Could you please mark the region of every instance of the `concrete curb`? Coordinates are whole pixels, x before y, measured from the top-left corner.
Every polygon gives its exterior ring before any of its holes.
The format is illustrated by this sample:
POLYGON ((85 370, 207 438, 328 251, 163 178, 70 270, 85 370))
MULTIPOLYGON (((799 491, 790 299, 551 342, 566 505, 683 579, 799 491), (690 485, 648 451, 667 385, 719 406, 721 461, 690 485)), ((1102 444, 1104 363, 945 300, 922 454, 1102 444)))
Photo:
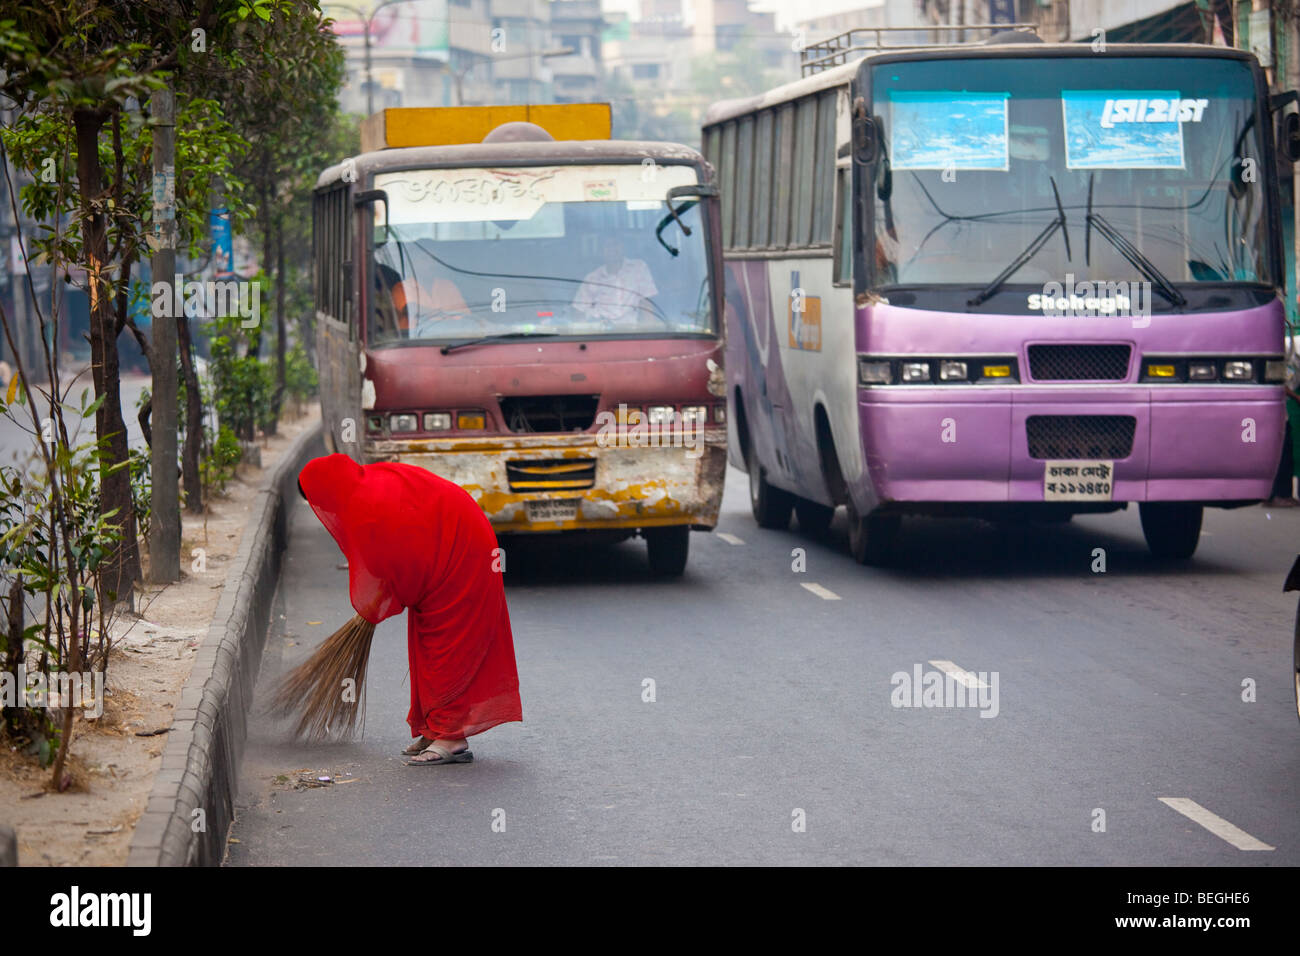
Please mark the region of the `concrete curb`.
POLYGON ((320 426, 297 437, 256 494, 241 546, 231 566, 208 634, 198 650, 191 674, 184 685, 147 805, 134 830, 127 859, 127 866, 215 866, 221 863, 238 787, 238 769, 246 740, 248 710, 251 706, 288 530, 286 502, 294 501, 297 475, 306 460, 324 453, 320 426))

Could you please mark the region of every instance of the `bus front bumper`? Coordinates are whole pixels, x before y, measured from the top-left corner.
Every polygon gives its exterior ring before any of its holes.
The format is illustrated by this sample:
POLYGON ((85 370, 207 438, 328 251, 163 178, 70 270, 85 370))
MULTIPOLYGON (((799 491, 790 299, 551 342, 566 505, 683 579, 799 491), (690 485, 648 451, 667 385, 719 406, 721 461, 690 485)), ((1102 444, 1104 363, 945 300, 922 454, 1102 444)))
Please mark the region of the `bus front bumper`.
POLYGON ((1194 385, 1109 387, 991 388, 870 388, 859 390, 859 419, 874 504, 897 502, 1045 502, 1045 468, 1050 455, 1031 456, 1027 424, 1031 416, 1107 416, 1133 419, 1132 443, 1128 455, 1063 456, 1057 460, 1091 459, 1113 461, 1112 501, 1247 501, 1269 497, 1284 438, 1285 412, 1280 386, 1194 385))
POLYGON ((591 434, 485 437, 365 442, 364 462, 401 462, 422 467, 464 488, 480 505, 498 533, 623 530, 680 525, 709 529, 716 525, 721 502, 726 461, 726 434, 723 428, 705 428, 703 438, 692 446, 637 446, 601 444, 591 434), (575 484, 584 483, 587 474, 592 475, 589 487, 535 487, 575 476, 574 472, 547 474, 547 468, 560 462, 578 467, 575 484), (594 466, 584 471, 586 461, 594 466))

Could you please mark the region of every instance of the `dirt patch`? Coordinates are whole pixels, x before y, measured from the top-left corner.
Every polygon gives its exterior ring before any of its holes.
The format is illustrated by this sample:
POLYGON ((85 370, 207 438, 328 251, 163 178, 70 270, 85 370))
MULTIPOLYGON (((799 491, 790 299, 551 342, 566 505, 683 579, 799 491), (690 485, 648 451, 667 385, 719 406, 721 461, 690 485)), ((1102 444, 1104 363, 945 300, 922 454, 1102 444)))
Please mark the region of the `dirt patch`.
POLYGON ((19 865, 124 865, 135 824, 146 806, 179 698, 199 646, 206 637, 231 565, 247 529, 255 493, 292 441, 319 421, 313 410, 302 417, 280 423, 278 435, 261 443, 261 468, 243 464, 223 496, 212 501, 205 517, 183 515, 181 581, 164 587, 140 585, 135 594, 136 613, 124 613, 114 627, 102 715, 95 720, 76 715, 69 752, 73 786, 62 794, 49 789, 51 773, 9 740, 0 740, 0 807, 5 807, 5 821, 17 830, 19 865))

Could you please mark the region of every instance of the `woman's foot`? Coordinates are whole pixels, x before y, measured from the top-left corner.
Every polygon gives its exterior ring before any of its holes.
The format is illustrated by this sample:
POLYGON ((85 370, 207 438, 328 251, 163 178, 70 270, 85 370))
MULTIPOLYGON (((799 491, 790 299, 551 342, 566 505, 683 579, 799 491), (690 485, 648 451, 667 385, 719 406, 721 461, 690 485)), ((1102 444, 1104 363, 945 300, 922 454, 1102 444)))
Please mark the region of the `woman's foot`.
POLYGON ((456 739, 440 738, 430 741, 422 737, 417 743, 424 742, 424 747, 407 762, 408 765, 472 762, 473 757, 464 738, 456 739))
POLYGON ((406 748, 401 753, 406 756, 413 756, 422 752, 434 742, 422 736, 417 738, 406 748))

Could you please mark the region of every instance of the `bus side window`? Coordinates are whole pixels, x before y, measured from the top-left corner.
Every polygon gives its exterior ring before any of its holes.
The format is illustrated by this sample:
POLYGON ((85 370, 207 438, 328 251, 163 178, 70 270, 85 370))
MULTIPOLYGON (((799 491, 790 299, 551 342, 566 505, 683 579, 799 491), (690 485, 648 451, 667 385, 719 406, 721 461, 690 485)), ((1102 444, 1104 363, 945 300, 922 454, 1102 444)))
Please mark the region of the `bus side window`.
POLYGON ((849 167, 841 167, 836 170, 836 187, 837 191, 835 207, 836 211, 833 244, 833 272, 835 285, 852 285, 852 187, 849 167))

